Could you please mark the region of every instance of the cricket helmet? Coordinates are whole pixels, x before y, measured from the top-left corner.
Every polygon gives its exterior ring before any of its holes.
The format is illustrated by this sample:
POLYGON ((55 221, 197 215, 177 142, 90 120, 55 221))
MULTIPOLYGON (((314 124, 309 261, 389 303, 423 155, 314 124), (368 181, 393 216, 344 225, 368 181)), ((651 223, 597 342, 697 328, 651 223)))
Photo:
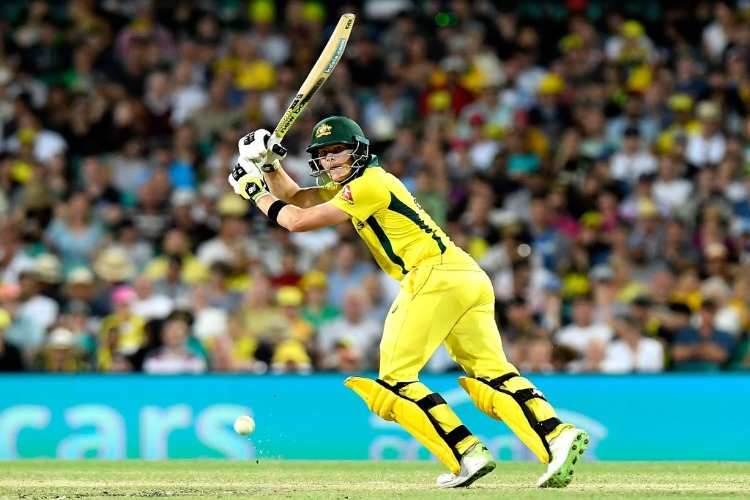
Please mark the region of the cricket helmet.
POLYGON ((332 116, 321 121, 314 126, 311 136, 311 142, 305 150, 312 155, 309 163, 311 170, 311 176, 318 178, 326 172, 320 162, 322 157, 317 156, 317 150, 322 147, 340 144, 351 146, 354 150, 351 154, 353 161, 351 165, 353 174, 340 183, 343 184, 354 178, 363 167, 367 166, 370 157, 369 152, 370 142, 365 136, 361 127, 353 120, 347 117, 339 116, 332 116))

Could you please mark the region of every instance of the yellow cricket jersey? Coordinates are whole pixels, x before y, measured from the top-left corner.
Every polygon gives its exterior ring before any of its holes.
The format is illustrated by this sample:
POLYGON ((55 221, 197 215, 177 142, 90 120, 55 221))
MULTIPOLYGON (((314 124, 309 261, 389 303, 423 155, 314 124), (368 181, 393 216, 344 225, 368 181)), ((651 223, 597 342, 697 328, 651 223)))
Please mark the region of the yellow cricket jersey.
POLYGON ((399 179, 379 167, 377 157, 373 158, 361 176, 351 181, 342 187, 336 183, 329 183, 321 188, 321 197, 351 216, 354 227, 370 249, 380 267, 391 276, 399 281, 422 260, 449 252, 464 253, 445 234, 421 207, 399 179))

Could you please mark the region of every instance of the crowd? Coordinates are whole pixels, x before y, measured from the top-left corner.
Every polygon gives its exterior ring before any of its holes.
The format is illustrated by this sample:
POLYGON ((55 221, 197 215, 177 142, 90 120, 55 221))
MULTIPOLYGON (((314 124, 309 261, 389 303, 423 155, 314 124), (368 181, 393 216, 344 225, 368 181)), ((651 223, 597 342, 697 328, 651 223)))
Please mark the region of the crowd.
MULTIPOLYGON (((423 207, 491 275, 497 295, 496 314, 508 358, 524 372, 623 373, 750 368, 750 1, 734 0, 641 3, 574 0, 547 3, 537 11, 516 3, 460 0, 324 2, 255 0, 232 2, 121 0, 3 1, 0 29, 0 371, 195 373, 211 372, 300 373, 377 369, 380 329, 399 285, 376 267, 349 224, 308 233, 291 233, 273 225, 232 192, 225 178, 237 159, 237 140, 251 129, 273 128, 308 72, 341 12, 356 12, 357 23, 341 64, 283 142, 290 152, 283 166, 301 185, 312 185, 305 150, 313 124, 323 117, 344 114, 361 123, 384 167, 405 181, 423 207)), ((441 348, 428 365, 428 372, 452 371, 458 367, 441 348)))

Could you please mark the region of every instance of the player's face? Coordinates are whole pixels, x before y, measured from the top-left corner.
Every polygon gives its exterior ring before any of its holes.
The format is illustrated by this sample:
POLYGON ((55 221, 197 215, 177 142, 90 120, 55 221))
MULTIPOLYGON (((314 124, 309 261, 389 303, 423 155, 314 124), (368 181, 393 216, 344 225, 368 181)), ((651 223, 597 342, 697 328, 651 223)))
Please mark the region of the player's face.
POLYGON ((343 144, 336 144, 319 148, 317 154, 320 164, 334 182, 340 182, 348 178, 351 172, 352 157, 353 149, 343 144))

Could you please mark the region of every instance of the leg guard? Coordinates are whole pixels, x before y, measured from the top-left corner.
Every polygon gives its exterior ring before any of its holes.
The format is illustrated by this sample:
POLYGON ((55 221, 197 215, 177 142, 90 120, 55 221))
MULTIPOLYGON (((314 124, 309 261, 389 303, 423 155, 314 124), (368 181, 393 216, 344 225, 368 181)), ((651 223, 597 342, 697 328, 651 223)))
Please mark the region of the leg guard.
POLYGON ((461 422, 439 394, 431 392, 427 387, 418 382, 401 383, 391 386, 379 379, 374 381, 366 378, 352 376, 345 381, 345 385, 355 391, 367 404, 369 409, 385 420, 397 422, 437 457, 454 475, 461 471, 460 455, 478 441, 461 422))
MULTIPOLYGON (((515 373, 509 373, 492 380, 459 377, 459 382, 480 410, 494 419, 504 421, 541 461, 546 464, 550 462, 550 450, 547 436, 558 428, 563 423, 557 418, 554 410, 541 393, 531 382, 515 373)), ((559 434, 559 430, 549 438, 559 434)))

